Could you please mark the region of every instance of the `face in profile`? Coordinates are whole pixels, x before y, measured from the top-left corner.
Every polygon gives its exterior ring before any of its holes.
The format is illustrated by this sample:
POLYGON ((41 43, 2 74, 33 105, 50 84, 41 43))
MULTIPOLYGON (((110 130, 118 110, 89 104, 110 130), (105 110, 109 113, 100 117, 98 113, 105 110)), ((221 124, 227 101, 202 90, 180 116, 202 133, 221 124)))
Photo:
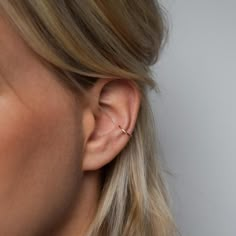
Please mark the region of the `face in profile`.
POLYGON ((81 111, 79 105, 73 98, 72 94, 56 81, 55 76, 38 60, 5 20, 0 18, 0 45, 1 49, 0 58, 0 178, 0 235, 19 235, 15 232, 25 232, 25 235, 31 235, 30 232, 39 232, 48 225, 56 222, 70 208, 70 204, 75 197, 80 184, 81 172, 82 140, 81 111))
POLYGON ((158 146, 156 142, 154 119, 148 95, 148 89, 158 89, 151 67, 157 61, 167 32, 164 16, 160 5, 154 0, 137 0, 135 5, 127 1, 49 1, 25 1, 0 1, 0 236, 44 236, 147 235, 174 236, 175 227, 168 205, 167 194, 158 159, 158 146))
POLYGON ((0 192, 0 235, 9 236, 17 235, 21 236, 44 235, 48 234, 53 235, 72 235, 76 232, 85 232, 95 213, 101 187, 101 168, 112 161, 121 150, 126 146, 129 139, 128 135, 124 136, 120 129, 114 126, 114 121, 129 131, 134 129, 140 105, 140 93, 133 83, 110 78, 97 82, 89 92, 90 97, 96 99, 85 108, 83 103, 78 100, 74 93, 60 83, 55 75, 26 44, 6 19, 0 16, 0 44, 1 48, 0 61, 0 192), (98 103, 103 108, 105 112, 98 112, 98 103))

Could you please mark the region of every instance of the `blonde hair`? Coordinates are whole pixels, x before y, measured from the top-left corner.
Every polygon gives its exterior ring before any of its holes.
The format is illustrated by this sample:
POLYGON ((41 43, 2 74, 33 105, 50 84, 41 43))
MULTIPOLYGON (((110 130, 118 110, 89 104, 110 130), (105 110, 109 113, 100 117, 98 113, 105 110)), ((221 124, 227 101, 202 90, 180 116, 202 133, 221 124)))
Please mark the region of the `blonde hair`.
POLYGON ((104 235, 115 236, 170 236, 177 235, 177 228, 170 210, 170 197, 167 190, 157 152, 158 143, 156 138, 153 114, 147 94, 149 89, 159 90, 152 73, 150 66, 157 62, 167 34, 167 28, 165 24, 164 15, 159 3, 152 0, 70 0, 64 1, 50 0, 10 0, 6 1, 0 1, 0 5, 24 40, 46 65, 53 69, 59 81, 68 86, 77 94, 86 96, 86 92, 98 79, 114 77, 121 79, 128 79, 136 84, 142 95, 140 108, 132 138, 125 147, 116 157, 113 161, 104 167, 103 183, 97 213, 86 235, 93 236, 104 235))

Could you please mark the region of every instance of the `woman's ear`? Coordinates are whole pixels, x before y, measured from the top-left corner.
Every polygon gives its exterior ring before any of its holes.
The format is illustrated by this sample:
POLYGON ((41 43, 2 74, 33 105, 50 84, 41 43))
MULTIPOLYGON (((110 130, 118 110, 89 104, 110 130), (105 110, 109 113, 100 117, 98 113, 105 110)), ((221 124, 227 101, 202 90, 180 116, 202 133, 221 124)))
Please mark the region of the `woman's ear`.
POLYGON ((85 136, 82 165, 82 170, 85 171, 97 170, 113 160, 116 156, 126 145, 131 137, 126 134, 124 134, 118 126, 119 125, 124 129, 131 134, 135 127, 136 122, 140 106, 141 95, 135 83, 127 79, 116 79, 100 79, 89 92, 89 97, 91 98, 90 105, 84 111, 82 120, 83 128, 85 136))

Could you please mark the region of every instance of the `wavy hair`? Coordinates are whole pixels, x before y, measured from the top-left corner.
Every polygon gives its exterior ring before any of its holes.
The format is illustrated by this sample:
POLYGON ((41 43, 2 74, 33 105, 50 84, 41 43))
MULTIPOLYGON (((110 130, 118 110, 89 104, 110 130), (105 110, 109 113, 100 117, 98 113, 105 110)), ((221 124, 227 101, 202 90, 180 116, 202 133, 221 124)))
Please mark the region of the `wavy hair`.
POLYGON ((154 0, 9 0, 0 2, 0 7, 6 14, 17 31, 28 45, 45 64, 56 73, 58 80, 68 87, 77 95, 82 95, 86 102, 86 92, 99 79, 114 77, 121 79, 125 78, 134 82, 142 95, 140 108, 132 138, 121 152, 117 155, 115 159, 103 168, 103 179, 97 212, 87 232, 87 236, 172 236, 177 235, 177 228, 170 208, 170 195, 164 179, 163 172, 158 155, 158 144, 155 132, 156 128, 153 114, 148 97, 148 89, 159 90, 150 66, 155 64, 159 58, 160 53, 165 44, 168 32, 163 9, 160 4, 154 0))

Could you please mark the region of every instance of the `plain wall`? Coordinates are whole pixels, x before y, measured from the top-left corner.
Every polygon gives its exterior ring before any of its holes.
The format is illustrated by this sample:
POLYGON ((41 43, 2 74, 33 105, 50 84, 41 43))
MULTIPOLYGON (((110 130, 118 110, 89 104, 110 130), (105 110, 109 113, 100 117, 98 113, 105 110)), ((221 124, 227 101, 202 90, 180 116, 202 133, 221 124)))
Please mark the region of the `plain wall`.
POLYGON ((159 62, 154 67, 155 77, 161 91, 159 94, 152 93, 151 97, 157 123, 157 128, 161 157, 166 160, 169 169, 174 176, 167 175, 168 184, 173 198, 173 209, 179 229, 183 236, 236 236, 236 127, 236 0, 230 0, 204 0, 164 0, 162 1, 168 12, 170 31, 169 40, 159 62))

